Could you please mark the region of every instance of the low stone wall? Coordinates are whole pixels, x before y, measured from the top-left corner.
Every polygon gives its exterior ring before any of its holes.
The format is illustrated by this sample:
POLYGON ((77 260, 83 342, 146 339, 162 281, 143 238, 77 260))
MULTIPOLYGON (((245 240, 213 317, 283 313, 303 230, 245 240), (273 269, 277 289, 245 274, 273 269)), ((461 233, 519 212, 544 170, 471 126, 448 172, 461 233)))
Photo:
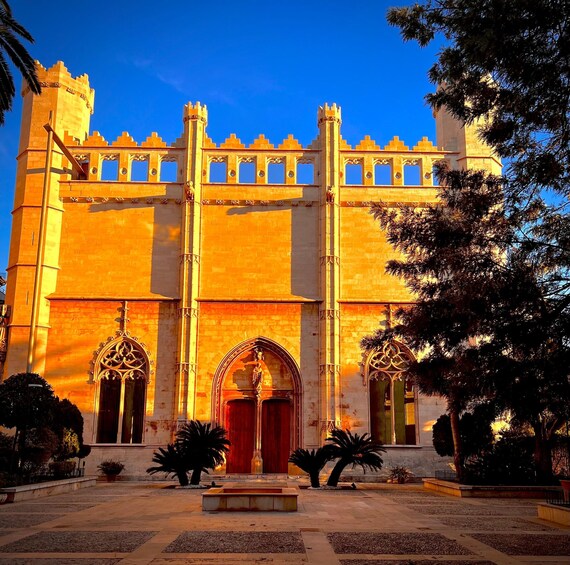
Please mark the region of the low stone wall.
POLYGON ((0 488, 0 503, 10 503, 70 492, 83 488, 95 486, 96 482, 96 477, 80 477, 27 485, 12 487, 0 488))
POLYGON ((538 512, 538 517, 545 520, 566 526, 570 526, 570 507, 560 506, 547 503, 539 503, 537 508, 538 512))
POLYGON ((500 485, 496 486, 478 485, 464 485, 453 482, 430 478, 423 479, 424 488, 431 491, 458 497, 487 498, 532 498, 543 499, 547 497, 549 493, 560 491, 559 487, 545 486, 508 486, 500 485))

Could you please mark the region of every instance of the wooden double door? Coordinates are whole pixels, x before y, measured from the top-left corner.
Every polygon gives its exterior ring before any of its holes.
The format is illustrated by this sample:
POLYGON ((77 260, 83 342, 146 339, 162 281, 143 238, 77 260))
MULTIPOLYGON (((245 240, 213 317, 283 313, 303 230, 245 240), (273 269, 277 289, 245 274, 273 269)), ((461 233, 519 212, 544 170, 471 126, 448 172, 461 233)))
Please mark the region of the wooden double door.
POLYGON ((250 473, 256 444, 256 436, 257 432, 256 419, 258 413, 261 417, 260 435, 261 453, 264 473, 287 473, 290 450, 291 424, 291 402, 287 399, 263 399, 260 412, 254 399, 230 400, 226 405, 225 424, 231 444, 226 463, 226 473, 250 473))

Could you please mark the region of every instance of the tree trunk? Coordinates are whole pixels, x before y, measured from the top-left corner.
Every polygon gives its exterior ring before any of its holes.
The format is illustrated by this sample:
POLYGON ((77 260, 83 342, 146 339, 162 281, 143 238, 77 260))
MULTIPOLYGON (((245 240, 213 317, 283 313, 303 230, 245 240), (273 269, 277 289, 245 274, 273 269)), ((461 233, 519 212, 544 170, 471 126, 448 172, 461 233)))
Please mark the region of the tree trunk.
POLYGON ((463 464, 463 458, 461 437, 459 423, 459 412, 454 409, 450 409, 450 419, 454 451, 454 464, 455 464, 457 480, 461 483, 464 479, 463 464))
POLYGON ((179 481, 180 486, 187 486, 189 483, 188 476, 186 471, 182 472, 178 472, 176 475, 179 481))
POLYGON ((540 423, 533 426, 535 436, 534 459, 536 470, 536 476, 538 484, 543 484, 547 485, 553 483, 552 462, 552 457, 550 441, 542 425, 540 423))
POLYGON ((340 459, 335 465, 329 477, 327 482, 327 486, 335 487, 339 485, 338 484, 341 474, 345 467, 346 467, 347 463, 340 459))
POLYGON ((314 471, 310 473, 310 477, 311 487, 314 488, 320 488, 319 471, 314 471))
POLYGON ((192 472, 190 482, 191 485, 199 485, 202 469, 201 467, 198 467, 192 470, 192 472))

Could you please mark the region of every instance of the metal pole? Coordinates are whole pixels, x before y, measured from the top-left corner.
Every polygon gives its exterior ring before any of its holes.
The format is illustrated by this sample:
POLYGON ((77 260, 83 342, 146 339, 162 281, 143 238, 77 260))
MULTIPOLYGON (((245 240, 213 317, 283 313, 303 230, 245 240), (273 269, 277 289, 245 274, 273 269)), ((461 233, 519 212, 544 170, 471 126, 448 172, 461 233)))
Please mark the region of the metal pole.
MULTIPOLYGON (((45 251, 46 223, 47 209, 49 198, 50 178, 52 163, 52 151, 53 131, 51 128, 47 129, 48 134, 46 148, 45 172, 44 176, 38 242, 38 246, 36 260, 36 268, 34 281, 30 328, 27 363, 26 372, 31 373, 33 370, 36 336, 36 332, 38 320, 39 306, 42 274, 45 251)), ((49 124, 51 127, 52 113, 50 110, 49 119, 49 124)))

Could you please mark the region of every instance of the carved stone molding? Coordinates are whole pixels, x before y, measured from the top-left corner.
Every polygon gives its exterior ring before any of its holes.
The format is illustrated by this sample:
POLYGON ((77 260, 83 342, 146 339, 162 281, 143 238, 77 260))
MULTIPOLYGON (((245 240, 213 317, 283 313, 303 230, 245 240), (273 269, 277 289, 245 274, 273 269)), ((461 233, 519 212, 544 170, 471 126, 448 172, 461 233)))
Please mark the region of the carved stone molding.
POLYGON ((329 375, 333 377, 335 376, 340 376, 341 368, 340 364, 334 364, 329 363, 325 364, 319 364, 319 372, 321 376, 329 375))
POLYGON ((181 318, 197 318, 198 316, 198 310, 197 308, 187 307, 179 307, 178 310, 178 317, 181 318))
POLYGON ((340 319, 340 310, 336 309, 326 309, 320 311, 320 318, 321 320, 328 319, 340 319))
POLYGON ((340 257, 339 257, 335 255, 325 255, 320 257, 320 264, 321 266, 330 265, 337 264, 335 265, 340 265, 340 257))
POLYGON ((363 385, 367 386, 368 382, 372 380, 402 380, 414 359, 414 356, 408 347, 396 340, 392 340, 387 342, 379 349, 374 350, 368 353, 364 364, 363 379, 363 385))
POLYGON ((335 428, 339 427, 334 420, 321 420, 320 423, 320 431, 323 432, 332 432, 335 428))
POLYGON ((183 263, 194 263, 199 264, 200 262, 200 256, 197 254, 188 253, 184 253, 180 255, 180 262, 183 263))

